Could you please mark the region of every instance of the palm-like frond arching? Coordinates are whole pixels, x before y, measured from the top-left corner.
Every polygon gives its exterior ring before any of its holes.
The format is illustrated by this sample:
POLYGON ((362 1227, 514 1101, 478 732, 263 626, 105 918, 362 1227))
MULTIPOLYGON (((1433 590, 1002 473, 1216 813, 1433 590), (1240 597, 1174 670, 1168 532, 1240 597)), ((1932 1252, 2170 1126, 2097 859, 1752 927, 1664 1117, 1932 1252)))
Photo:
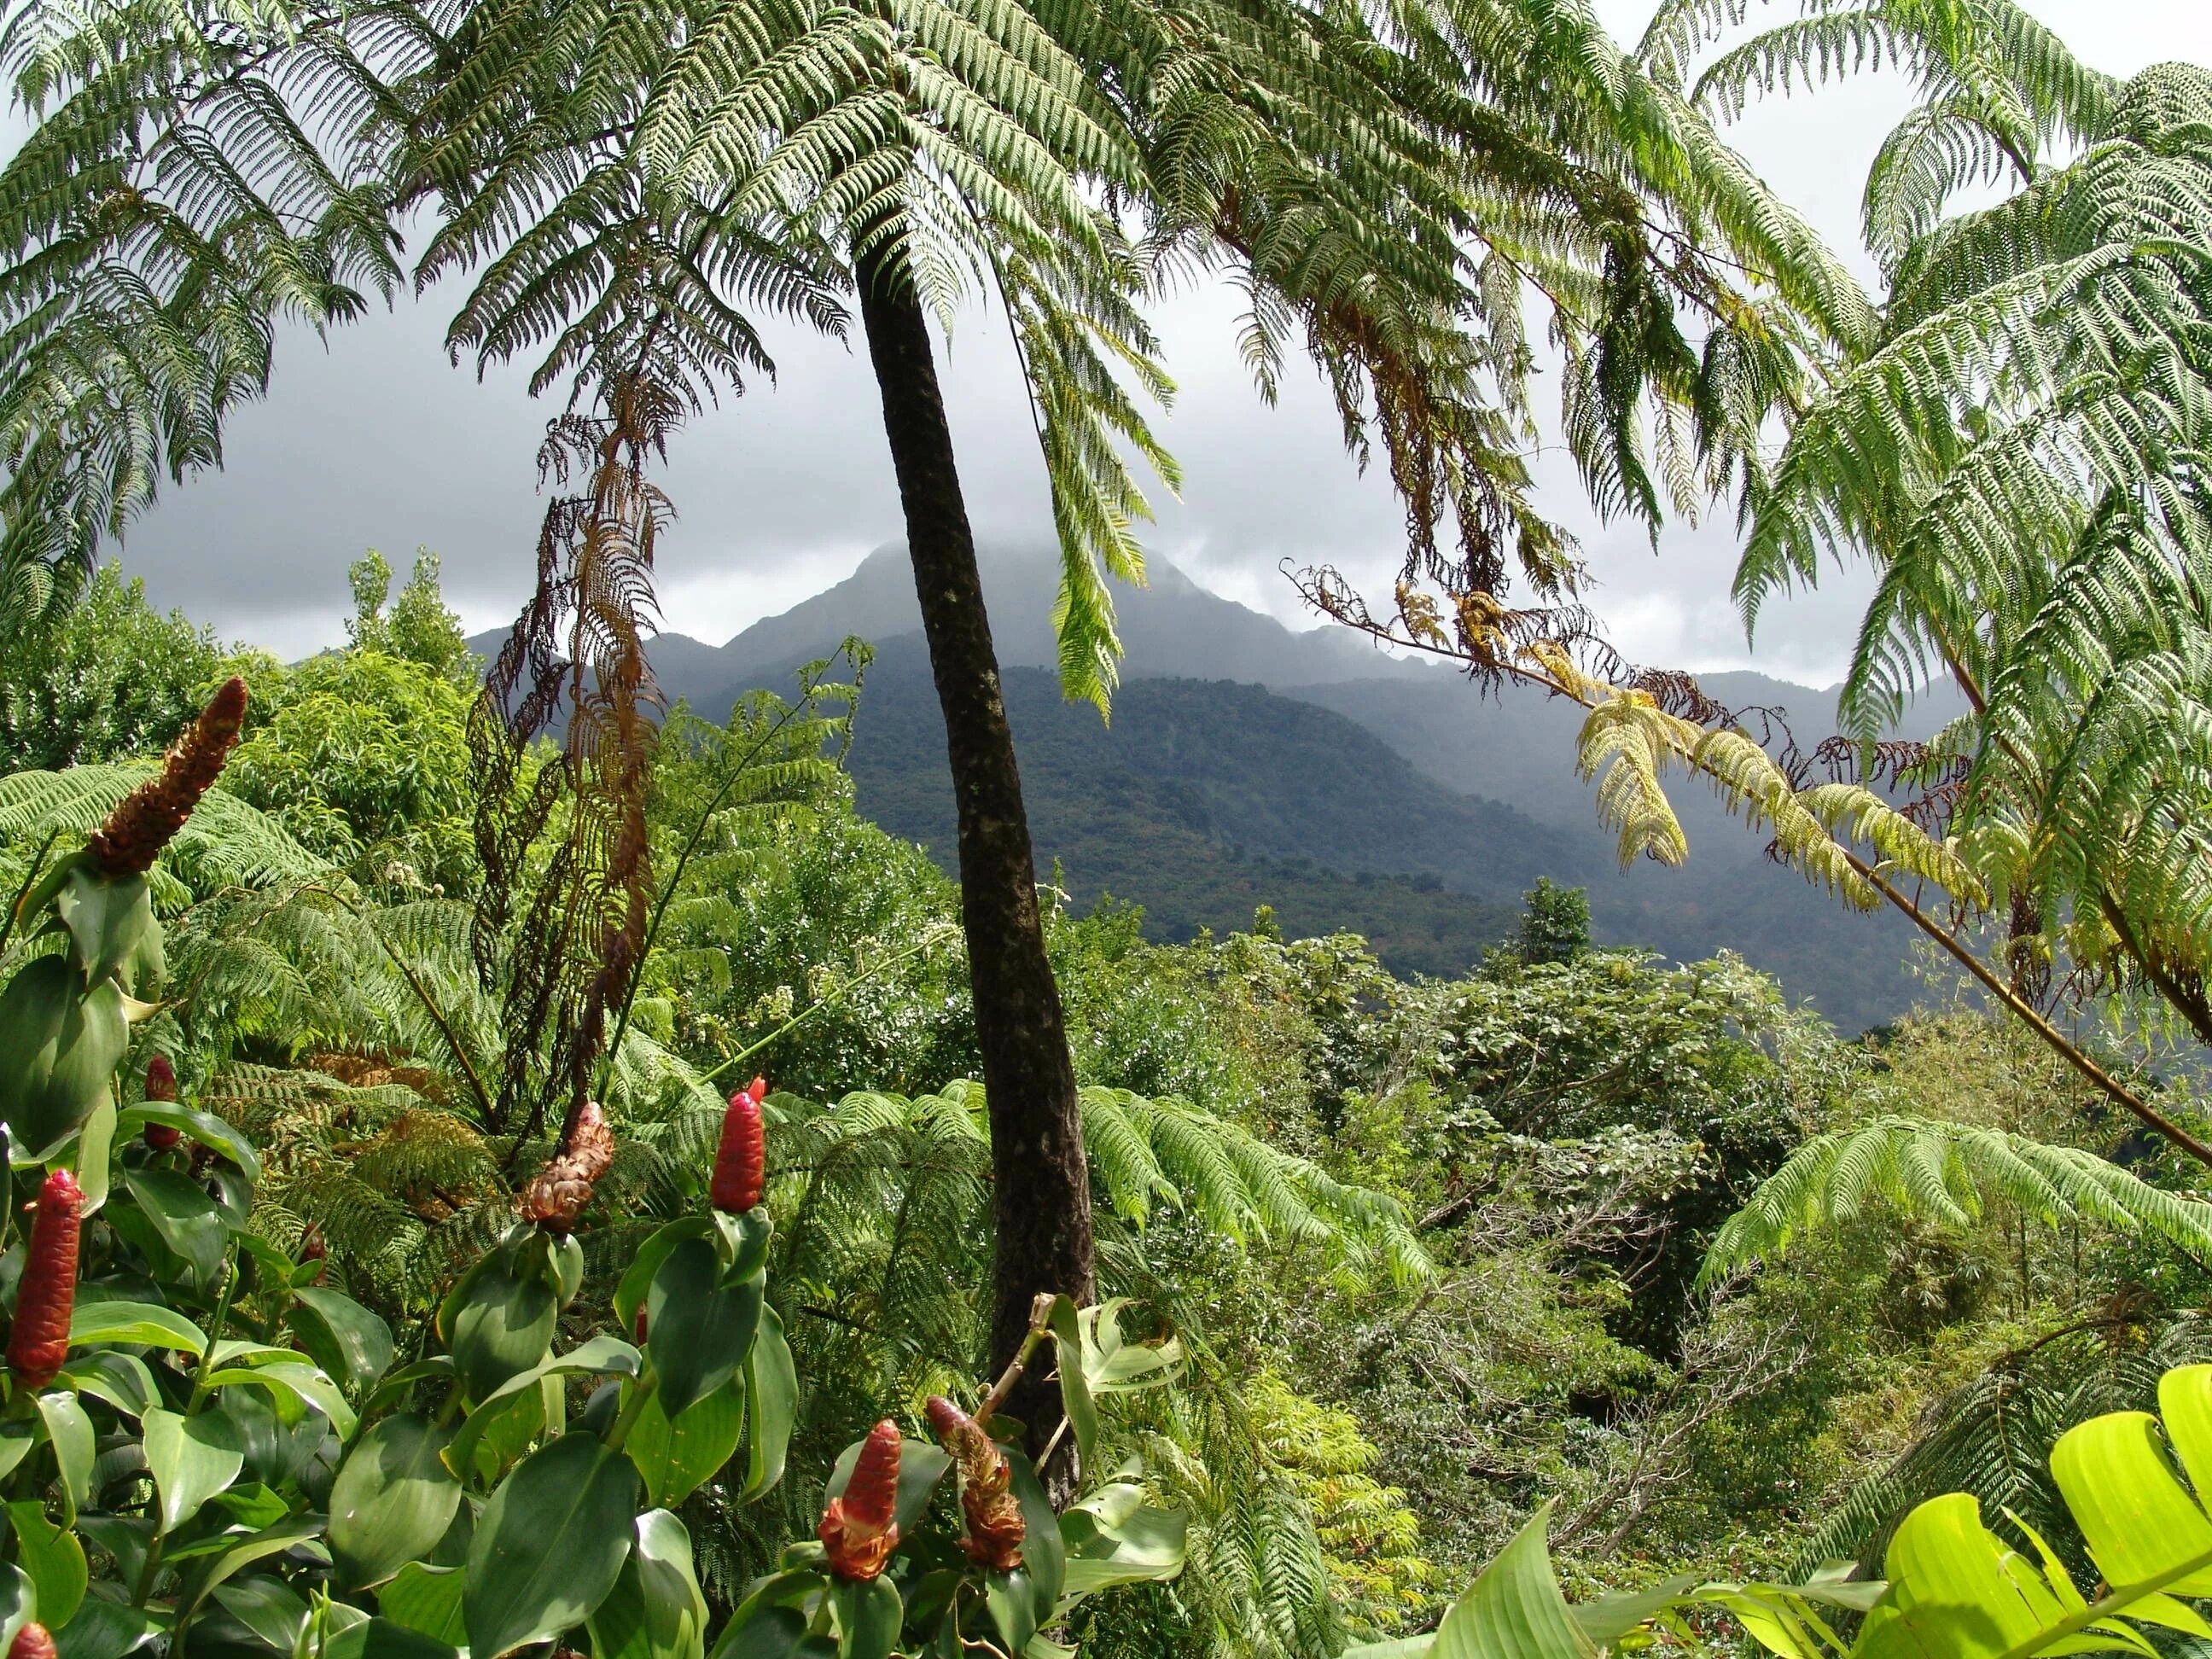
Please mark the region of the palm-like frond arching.
POLYGON ((2081 1559, 2080 1534, 2051 1474, 2051 1449, 2066 1431, 2106 1413, 2156 1410, 2161 1376, 2171 1368, 2212 1358, 2212 1332, 2200 1318, 2177 1321, 2139 1346, 2132 1345, 2122 1316, 2057 1334, 2021 1354, 2006 1357, 1931 1408, 1926 1429, 1889 1467, 1856 1486, 1826 1516, 1799 1553, 1805 1570, 1839 1559, 1856 1559, 1868 1573, 1876 1572, 1896 1524, 1917 1504, 1947 1492, 1963 1492, 1978 1499, 1985 1514, 2015 1516, 2071 1559, 2081 1559))
POLYGON ((2203 339, 2212 284, 2203 248, 2212 241, 2212 76, 2185 65, 2159 65, 2103 96, 2089 148, 2008 200, 1917 235, 1899 261, 1886 339, 1844 372, 1799 422, 1756 510, 1736 587, 1748 615, 1778 589, 1815 579, 1823 556, 1852 548, 1872 554, 1881 574, 1843 693, 1844 719, 1862 737, 1878 732, 1929 676, 1955 680, 1972 709, 1945 745, 1970 766, 1952 823, 1990 895, 2019 896, 2049 924, 2039 950, 2154 993, 2202 1038, 2212 1036, 2202 970, 2212 950, 2212 880, 2197 805, 2212 782, 2205 712, 2212 689, 2212 520, 2202 465, 2212 394, 2203 339))
POLYGON ((1817 1136, 1800 1146, 1722 1228, 1711 1246, 1703 1271, 1707 1279, 1723 1278, 1755 1261, 1778 1255, 1805 1237, 1867 1214, 1874 1206, 1887 1204, 1925 1220, 1966 1225, 1995 1199, 2019 1213, 2052 1224, 2095 1223, 2135 1236, 2158 1238, 2200 1260, 2212 1254, 2212 1204, 2152 1186, 2106 1158, 2075 1148, 2050 1145, 1995 1127, 1888 1115, 1852 1127, 1817 1136))
MULTIPOLYGON (((1806 3, 1802 18, 1761 31, 1705 64, 1689 94, 1693 100, 1733 116, 1754 95, 1811 88, 1844 76, 1889 67, 1911 75, 1920 94, 1914 108, 1882 143, 1867 181, 1862 216, 1868 245, 1886 269, 1893 272, 1917 243, 1936 229, 1949 199, 1977 184, 2032 182, 2045 148, 2099 138, 2111 119, 2121 84, 2076 58, 2051 30, 2013 0, 1869 0, 1860 6, 1806 3)), ((1662 82, 1681 89, 1703 52, 1750 17, 1750 0, 1666 0, 1646 28, 1639 55, 1662 82)))
MULTIPOLYGON (((149 872, 156 903, 166 909, 180 908, 193 897, 228 887, 255 889, 311 881, 331 873, 325 862, 299 845, 274 819, 219 788, 208 793, 149 872)), ((157 763, 75 766, 61 772, 27 771, 0 778, 0 878, 10 896, 23 884, 35 860, 74 849, 127 794, 160 770, 157 763)))
POLYGON ((225 415, 264 390, 278 324, 330 325, 357 315, 369 290, 390 294, 401 276, 380 145, 398 115, 371 64, 404 62, 423 50, 429 13, 398 7, 367 17, 348 7, 246 4, 33 5, 14 9, 0 34, 0 70, 39 123, 0 171, 0 452, 10 473, 0 499, 0 619, 24 619, 74 592, 103 538, 117 536, 164 481, 221 462, 225 415))

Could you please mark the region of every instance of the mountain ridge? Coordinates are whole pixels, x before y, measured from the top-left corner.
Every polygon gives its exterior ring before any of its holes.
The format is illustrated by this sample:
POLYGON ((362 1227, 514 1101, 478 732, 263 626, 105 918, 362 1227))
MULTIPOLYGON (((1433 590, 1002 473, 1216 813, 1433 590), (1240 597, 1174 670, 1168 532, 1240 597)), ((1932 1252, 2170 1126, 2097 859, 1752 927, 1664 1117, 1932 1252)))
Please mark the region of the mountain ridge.
MULTIPOLYGON (((1113 723, 1058 698, 1050 609, 1058 569, 1048 555, 1000 544, 980 555, 1042 868, 1060 856, 1081 905, 1107 893, 1145 906, 1154 938, 1244 924, 1273 884, 1285 927, 1386 932, 1376 943, 1395 967, 1458 972, 1481 927, 1503 934, 1519 891, 1540 874, 1589 889, 1594 932, 1602 942, 1643 945, 1686 962, 1733 947, 1847 1030, 1879 1024, 1908 1009, 1920 989, 1904 963, 1912 932, 1901 917, 1852 914, 1765 857, 1765 836, 1747 830, 1708 790, 1678 777, 1669 783, 1692 851, 1686 866, 1620 869, 1574 759, 1581 710, 1524 685, 1480 689, 1446 666, 1392 657, 1343 629, 1302 631, 1203 589, 1167 561, 1154 561, 1152 586, 1116 591, 1127 656, 1113 723)), ((672 634, 647 646, 664 695, 716 719, 748 690, 787 685, 792 670, 855 634, 878 647, 852 758, 860 811, 951 864, 951 796, 908 565, 896 544, 874 552, 849 579, 714 646, 672 634)), ((1833 729, 1836 692, 1735 670, 1699 677, 1706 690, 1733 707, 1783 707, 1806 747, 1833 729)), ((1940 702, 1918 711, 1923 732, 1949 714, 1940 702)))

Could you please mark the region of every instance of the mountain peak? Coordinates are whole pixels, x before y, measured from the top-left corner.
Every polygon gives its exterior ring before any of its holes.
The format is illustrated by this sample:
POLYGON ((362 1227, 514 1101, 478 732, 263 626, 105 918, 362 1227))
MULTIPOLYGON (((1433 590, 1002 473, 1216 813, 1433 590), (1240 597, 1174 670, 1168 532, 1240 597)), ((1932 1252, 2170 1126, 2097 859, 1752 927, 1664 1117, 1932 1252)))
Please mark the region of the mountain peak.
MULTIPOLYGON (((1154 556, 1145 586, 1111 583, 1127 678, 1182 678, 1289 687, 1380 678, 1428 683, 1443 677, 1427 664, 1393 656, 1340 627, 1295 630, 1272 617, 1208 591, 1170 561, 1154 556)), ((848 635, 878 644, 921 630, 921 619, 904 544, 897 541, 876 549, 843 580, 716 646, 675 631, 657 634, 647 647, 655 678, 668 701, 687 700, 702 713, 716 718, 745 690, 781 683, 797 664, 829 654, 848 635)), ((1060 574, 1057 548, 1036 543, 981 542, 977 550, 994 643, 1002 666, 1053 667, 1058 661, 1052 615, 1060 574)), ((497 652, 506 629, 471 637, 471 647, 487 657, 497 652)))

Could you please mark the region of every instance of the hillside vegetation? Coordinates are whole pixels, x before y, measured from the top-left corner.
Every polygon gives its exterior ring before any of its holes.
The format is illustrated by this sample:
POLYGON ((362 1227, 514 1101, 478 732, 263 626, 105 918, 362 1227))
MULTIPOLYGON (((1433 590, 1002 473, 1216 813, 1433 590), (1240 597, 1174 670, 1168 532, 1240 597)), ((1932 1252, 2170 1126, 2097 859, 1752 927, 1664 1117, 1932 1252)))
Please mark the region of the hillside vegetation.
POLYGON ((0 47, 28 134, 0 169, 0 1659, 2203 1659, 2212 1632, 2212 71, 2181 63, 2107 76, 2010 0, 1877 0, 1772 21, 1740 0, 1663 0, 1630 52, 1578 2, 459 0, 20 0, 0 47), (289 342, 447 284, 450 354, 550 393, 532 591, 507 633, 471 653, 426 550, 403 584, 374 551, 355 563, 344 644, 289 664, 154 610, 102 554, 161 489, 216 465, 289 342), (1173 372, 1153 308, 1194 271, 1238 295, 1234 339, 1265 400, 1316 369, 1349 451, 1402 508, 1402 563, 1373 592, 1327 566, 1285 573, 1329 633, 1304 639, 1174 577, 1130 602, 1173 372), (890 466, 904 538, 848 583, 724 647, 652 636, 685 423, 774 370, 767 342, 795 325, 861 346, 884 440, 838 444, 838 467, 890 466), (1853 561, 1873 576, 1832 696, 1628 661, 1613 646, 1539 449, 1557 447, 1604 520, 1735 510, 1741 617, 1853 561), (1006 327, 1059 554, 1043 583, 978 551, 939 361, 941 331, 981 300, 1006 327), (1912 88, 1864 184, 1864 263, 1828 247, 1721 132, 1746 105, 1878 66, 1912 88), (1923 977, 1909 1012, 1891 975, 1905 936, 1923 977))

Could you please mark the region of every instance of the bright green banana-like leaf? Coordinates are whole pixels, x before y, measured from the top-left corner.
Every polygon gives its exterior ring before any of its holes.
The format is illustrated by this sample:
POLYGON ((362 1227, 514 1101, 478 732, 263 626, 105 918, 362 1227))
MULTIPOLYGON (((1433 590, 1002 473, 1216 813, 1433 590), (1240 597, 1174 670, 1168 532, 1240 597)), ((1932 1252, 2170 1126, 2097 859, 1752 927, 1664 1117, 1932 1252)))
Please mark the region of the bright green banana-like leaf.
POLYGON ((2137 1412, 2106 1414, 2070 1430, 2052 1449, 2051 1470, 2102 1583, 2087 1595, 2049 1545, 2014 1520, 2017 1544, 1990 1530, 1974 1497, 1955 1492, 1918 1504, 1899 1525, 1886 1555, 1886 1584, 1856 1583, 1823 1577, 1797 1586, 1674 1583, 1570 1607, 1553 1576, 1545 1538, 1549 1508, 1537 1515, 1479 1577, 1433 1635, 1350 1650, 1349 1659, 1589 1659, 1645 1624, 1671 1625, 1692 1607, 1723 1608, 1761 1645, 1786 1659, 2022 1659, 2094 1651, 2157 1652, 2143 1626, 2212 1641, 2212 1626, 2187 1600, 2212 1594, 2212 1364, 2170 1370, 2160 1382, 2160 1416, 2137 1412), (1837 1608, 1866 1614, 1847 1644, 1829 1620, 1837 1608))

